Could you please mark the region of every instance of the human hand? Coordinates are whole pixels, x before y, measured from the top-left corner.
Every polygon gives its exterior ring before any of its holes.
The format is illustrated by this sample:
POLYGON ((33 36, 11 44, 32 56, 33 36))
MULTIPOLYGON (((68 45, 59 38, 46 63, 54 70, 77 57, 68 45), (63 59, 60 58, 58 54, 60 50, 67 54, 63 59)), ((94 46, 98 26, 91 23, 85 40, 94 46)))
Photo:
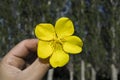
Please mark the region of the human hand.
POLYGON ((4 57, 0 63, 0 80, 41 80, 44 76, 46 72, 47 72, 49 68, 49 64, 47 60, 43 60, 36 57, 32 63, 33 64, 28 64, 28 62, 26 60, 27 56, 33 54, 30 52, 36 52, 37 48, 38 39, 37 41, 37 39, 29 39, 25 40, 21 42, 8 52, 6 56, 4 57))

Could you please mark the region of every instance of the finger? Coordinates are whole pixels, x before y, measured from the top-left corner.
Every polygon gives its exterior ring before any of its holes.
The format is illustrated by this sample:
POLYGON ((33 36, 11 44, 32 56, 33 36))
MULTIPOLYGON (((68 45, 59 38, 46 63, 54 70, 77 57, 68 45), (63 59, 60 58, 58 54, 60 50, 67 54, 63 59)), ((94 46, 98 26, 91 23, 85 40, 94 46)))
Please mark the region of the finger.
POLYGON ((22 77, 23 79, 20 79, 22 80, 24 79, 29 80, 42 80, 43 77, 48 70, 50 66, 49 65, 48 60, 44 60, 40 59, 37 58, 34 62, 34 63, 24 70, 23 69, 23 73, 20 75, 24 77, 22 77), (31 75, 33 76, 30 76, 31 75))
POLYGON ((3 59, 3 62, 16 67, 18 68, 22 68, 25 63, 24 58, 30 54, 28 53, 35 52, 37 48, 37 46, 38 40, 36 39, 26 39, 28 40, 24 40, 17 45, 12 49, 10 51, 3 59))

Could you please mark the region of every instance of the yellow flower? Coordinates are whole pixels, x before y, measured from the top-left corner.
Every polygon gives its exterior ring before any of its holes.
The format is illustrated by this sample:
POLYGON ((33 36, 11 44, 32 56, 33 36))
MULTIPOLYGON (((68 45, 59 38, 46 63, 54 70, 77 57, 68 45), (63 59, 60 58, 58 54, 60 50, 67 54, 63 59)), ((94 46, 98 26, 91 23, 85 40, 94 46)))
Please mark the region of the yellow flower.
POLYGON ((56 21, 55 28, 52 24, 46 23, 41 23, 36 26, 35 30, 35 34, 38 39, 39 39, 37 53, 39 58, 40 58, 44 59, 49 58, 49 61, 51 65, 53 68, 60 67, 61 67, 68 63, 69 59, 69 57, 68 53, 75 54, 77 54, 81 52, 82 50, 83 43, 81 39, 79 37, 75 36, 73 36, 74 30, 74 26, 72 22, 69 18, 65 17, 63 17, 59 19, 56 21))

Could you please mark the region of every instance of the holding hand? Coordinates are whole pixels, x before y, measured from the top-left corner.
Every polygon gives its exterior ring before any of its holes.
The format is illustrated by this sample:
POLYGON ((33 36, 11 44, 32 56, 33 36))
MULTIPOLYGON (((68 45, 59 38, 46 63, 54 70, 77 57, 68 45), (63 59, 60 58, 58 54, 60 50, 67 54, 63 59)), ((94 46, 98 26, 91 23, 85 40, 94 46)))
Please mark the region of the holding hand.
POLYGON ((44 77, 45 73, 49 70, 49 64, 47 60, 45 61, 44 59, 44 61, 38 58, 35 58, 32 64, 28 64, 28 62, 26 60, 27 56, 32 54, 30 53, 32 52, 36 52, 37 48, 38 40, 36 39, 28 39, 26 40, 25 40, 21 42, 12 49, 7 54, 2 60, 0 63, 0 80, 40 80, 44 77))

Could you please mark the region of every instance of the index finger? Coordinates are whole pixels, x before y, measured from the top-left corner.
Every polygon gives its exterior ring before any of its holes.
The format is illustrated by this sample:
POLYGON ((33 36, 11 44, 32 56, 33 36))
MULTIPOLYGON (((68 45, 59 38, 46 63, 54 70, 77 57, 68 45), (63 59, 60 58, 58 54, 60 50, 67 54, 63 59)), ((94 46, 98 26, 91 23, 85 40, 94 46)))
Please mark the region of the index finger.
POLYGON ((11 65, 12 65, 19 68, 20 67, 24 65, 25 63, 24 58, 28 55, 29 55, 30 52, 35 52, 37 50, 37 46, 38 40, 36 39, 26 39, 28 40, 24 40, 18 44, 12 49, 9 51, 7 55, 3 58, 3 62, 8 64, 11 65))

